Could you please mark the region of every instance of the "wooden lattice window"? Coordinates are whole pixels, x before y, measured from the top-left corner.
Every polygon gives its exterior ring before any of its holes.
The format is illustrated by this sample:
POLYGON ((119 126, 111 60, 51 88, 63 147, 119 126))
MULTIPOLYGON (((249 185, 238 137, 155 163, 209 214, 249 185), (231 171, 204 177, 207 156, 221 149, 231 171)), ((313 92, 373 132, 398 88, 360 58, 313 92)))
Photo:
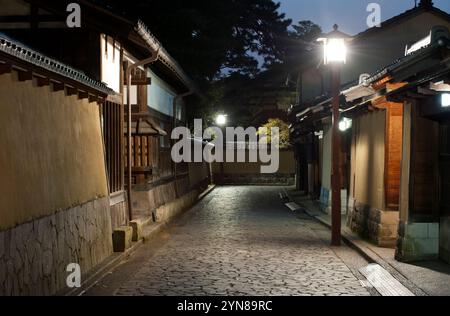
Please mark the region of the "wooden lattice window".
POLYGON ((123 139, 124 124, 123 120, 124 114, 124 108, 122 104, 106 101, 102 106, 101 110, 105 150, 106 159, 110 192, 111 194, 123 191, 124 189, 124 137, 123 139))

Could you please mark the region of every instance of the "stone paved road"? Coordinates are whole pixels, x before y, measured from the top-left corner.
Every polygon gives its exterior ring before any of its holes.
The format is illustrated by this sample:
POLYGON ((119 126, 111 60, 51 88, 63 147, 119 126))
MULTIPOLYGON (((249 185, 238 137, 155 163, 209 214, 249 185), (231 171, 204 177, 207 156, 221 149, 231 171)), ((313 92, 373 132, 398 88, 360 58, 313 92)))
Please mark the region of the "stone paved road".
POLYGON ((278 196, 281 188, 263 187, 219 187, 191 211, 188 216, 179 220, 170 230, 170 237, 149 259, 139 264, 138 272, 115 291, 116 295, 240 295, 244 296, 293 295, 370 295, 347 266, 318 234, 315 228, 316 223, 304 216, 300 218, 285 207, 278 196))

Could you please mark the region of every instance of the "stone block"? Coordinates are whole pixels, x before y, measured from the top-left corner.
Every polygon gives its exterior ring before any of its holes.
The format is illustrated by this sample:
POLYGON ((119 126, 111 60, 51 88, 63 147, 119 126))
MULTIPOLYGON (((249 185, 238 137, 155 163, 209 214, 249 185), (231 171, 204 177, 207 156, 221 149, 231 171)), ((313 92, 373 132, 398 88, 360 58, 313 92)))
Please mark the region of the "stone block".
POLYGON ((396 225, 386 225, 380 224, 378 227, 378 236, 381 238, 396 238, 398 234, 397 235, 397 230, 398 230, 396 225))
POLYGON ((143 227, 151 222, 151 218, 140 218, 142 219, 137 219, 130 222, 130 226, 132 229, 132 241, 135 242, 139 241, 142 237, 143 227))
POLYGON ((131 247, 132 241, 132 237, 133 231, 132 227, 128 226, 124 226, 124 227, 117 228, 113 233, 113 248, 114 252, 124 252, 131 247))
POLYGON ((378 247, 384 248, 395 249, 397 244, 397 238, 395 237, 380 237, 379 239, 378 237, 377 243, 378 247))
POLYGON ((380 215, 381 217, 380 219, 383 224, 388 225, 395 225, 397 226, 399 222, 399 219, 400 215, 398 211, 380 211, 380 215))

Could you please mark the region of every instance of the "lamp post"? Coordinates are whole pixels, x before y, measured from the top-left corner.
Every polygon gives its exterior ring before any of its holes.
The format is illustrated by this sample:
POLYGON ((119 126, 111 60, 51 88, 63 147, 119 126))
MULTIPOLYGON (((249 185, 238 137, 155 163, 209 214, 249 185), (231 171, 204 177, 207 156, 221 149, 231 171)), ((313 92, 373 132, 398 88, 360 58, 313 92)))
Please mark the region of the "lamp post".
POLYGON ((219 114, 216 118, 216 124, 221 127, 225 126, 227 123, 227 115, 221 114, 219 114))
MULTIPOLYGON (((222 143, 224 152, 227 150, 226 130, 226 126, 228 121, 228 115, 224 114, 218 114, 216 117, 216 125, 221 128, 222 133, 223 145, 222 143)), ((221 176, 220 182, 222 182, 223 184, 224 178, 224 163, 223 160, 220 164, 220 178, 221 176)))
POLYGON ((332 171, 331 179, 332 193, 332 246, 341 246, 341 182, 340 164, 341 158, 341 141, 339 125, 340 119, 340 106, 341 66, 346 63, 347 57, 347 49, 346 42, 350 40, 350 36, 339 31, 337 25, 334 25, 334 30, 322 38, 317 40, 323 43, 324 51, 324 64, 329 65, 331 69, 332 107, 332 171))

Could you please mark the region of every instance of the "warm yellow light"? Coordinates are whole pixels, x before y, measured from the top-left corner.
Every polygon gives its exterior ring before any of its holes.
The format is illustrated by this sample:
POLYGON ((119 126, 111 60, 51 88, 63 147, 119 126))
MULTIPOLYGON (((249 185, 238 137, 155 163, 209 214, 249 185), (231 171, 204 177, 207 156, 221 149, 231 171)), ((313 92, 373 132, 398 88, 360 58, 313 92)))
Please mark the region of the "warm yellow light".
POLYGON ((346 63, 347 57, 347 48, 346 44, 345 39, 331 38, 332 39, 328 39, 324 40, 324 61, 326 65, 330 64, 331 63, 346 63))
POLYGON ((227 121, 227 117, 228 116, 220 114, 222 115, 218 115, 216 119, 216 123, 218 126, 222 126, 226 125, 227 121))

